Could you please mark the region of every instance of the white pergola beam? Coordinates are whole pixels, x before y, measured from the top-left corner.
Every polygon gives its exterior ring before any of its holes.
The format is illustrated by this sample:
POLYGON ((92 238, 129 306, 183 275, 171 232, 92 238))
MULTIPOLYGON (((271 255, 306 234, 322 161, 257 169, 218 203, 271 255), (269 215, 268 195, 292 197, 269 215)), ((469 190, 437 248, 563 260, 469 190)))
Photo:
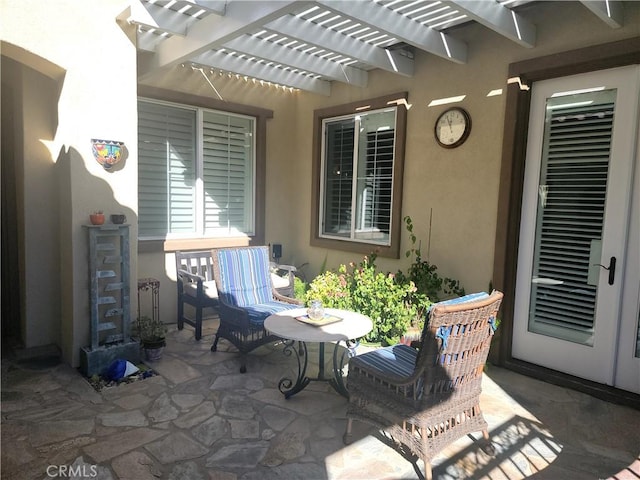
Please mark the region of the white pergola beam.
POLYGON ((225 0, 179 0, 178 3, 181 4, 189 4, 194 5, 205 10, 209 13, 215 13, 220 15, 224 15, 226 6, 228 2, 225 0))
POLYGON ((467 47, 465 43, 413 20, 412 19, 376 3, 367 4, 365 9, 361 2, 345 0, 323 0, 319 2, 324 7, 363 25, 367 25, 371 28, 385 33, 417 48, 457 63, 465 63, 467 58, 467 47))
POLYGON ((162 42, 166 40, 166 38, 156 34, 150 32, 142 31, 137 31, 137 42, 136 46, 137 50, 152 54, 154 53, 158 45, 162 42))
POLYGON ((613 28, 619 28, 623 26, 623 6, 621 1, 613 0, 582 0, 581 3, 608 25, 613 28))
POLYGON ((144 3, 145 8, 153 20, 153 23, 146 23, 142 21, 131 21, 134 23, 160 29, 161 30, 169 32, 173 35, 185 35, 190 25, 196 23, 198 19, 184 15, 178 12, 173 11, 169 9, 163 8, 154 4, 144 3))
POLYGON ((493 1, 461 0, 444 0, 442 3, 458 10, 465 14, 472 19, 488 28, 521 45, 528 48, 534 47, 536 42, 536 26, 515 12, 493 1))
POLYGON ((174 36, 166 40, 157 47, 156 52, 146 71, 142 71, 140 75, 144 76, 154 70, 172 67, 208 50, 219 47, 231 39, 252 31, 262 26, 263 24, 302 7, 305 2, 274 0, 266 0, 262 1, 233 1, 228 4, 224 16, 212 14, 195 23, 185 36, 174 36))
POLYGON ((291 15, 287 15, 271 22, 264 27, 268 29, 310 45, 331 51, 337 52, 371 66, 409 77, 413 76, 414 70, 414 63, 412 59, 395 52, 378 47, 345 35, 291 15))
POLYGON ((218 51, 209 51, 193 59, 193 63, 200 65, 206 68, 213 68, 235 73, 243 76, 247 76, 285 86, 313 92, 321 95, 330 96, 330 82, 302 75, 264 64, 262 64, 218 51))
POLYGON ((342 65, 334 61, 328 60, 315 55, 307 54, 292 48, 288 48, 270 41, 264 40, 248 35, 244 35, 226 43, 224 47, 252 56, 286 65, 301 70, 317 74, 329 79, 343 82, 360 87, 367 87, 368 75, 366 71, 348 66, 342 65))

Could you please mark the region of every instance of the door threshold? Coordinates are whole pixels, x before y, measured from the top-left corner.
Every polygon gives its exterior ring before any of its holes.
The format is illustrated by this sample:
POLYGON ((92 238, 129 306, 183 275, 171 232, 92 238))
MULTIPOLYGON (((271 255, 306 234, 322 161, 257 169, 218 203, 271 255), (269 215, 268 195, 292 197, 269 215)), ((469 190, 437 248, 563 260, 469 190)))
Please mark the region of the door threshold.
POLYGON ((503 366, 518 373, 556 385, 572 389, 580 392, 585 393, 602 400, 640 410, 640 394, 638 394, 603 384, 584 379, 518 359, 511 359, 505 361, 503 366))

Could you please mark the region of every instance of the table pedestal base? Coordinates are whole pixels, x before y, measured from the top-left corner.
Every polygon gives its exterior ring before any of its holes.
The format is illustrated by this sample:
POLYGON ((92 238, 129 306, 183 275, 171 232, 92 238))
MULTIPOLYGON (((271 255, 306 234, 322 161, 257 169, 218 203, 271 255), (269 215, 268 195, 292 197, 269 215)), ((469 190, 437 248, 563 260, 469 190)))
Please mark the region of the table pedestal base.
POLYGON ((308 352, 306 342, 297 342, 293 340, 288 340, 284 342, 284 355, 289 356, 295 355, 298 366, 298 373, 294 383, 293 379, 285 377, 280 380, 278 385, 279 389, 287 399, 303 390, 312 381, 326 381, 340 394, 348 398, 348 392, 342 374, 347 359, 356 355, 356 349, 359 344, 358 340, 339 341, 335 343, 332 368, 333 372, 333 377, 325 377, 325 342, 319 343, 318 362, 319 368, 317 377, 313 378, 308 377, 306 373, 308 365, 308 352), (295 343, 300 343, 300 349, 296 348, 295 343), (341 343, 344 343, 344 349, 340 348, 341 343))

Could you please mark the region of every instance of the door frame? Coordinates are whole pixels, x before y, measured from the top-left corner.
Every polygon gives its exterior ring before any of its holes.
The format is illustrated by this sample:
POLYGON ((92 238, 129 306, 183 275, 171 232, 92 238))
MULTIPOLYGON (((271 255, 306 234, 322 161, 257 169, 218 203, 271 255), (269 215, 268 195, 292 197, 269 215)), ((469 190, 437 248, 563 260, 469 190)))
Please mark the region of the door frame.
POLYGON ((508 84, 505 111, 502 153, 493 274, 493 285, 506 294, 500 312, 502 333, 497 354, 492 357, 498 364, 527 375, 560 385, 567 386, 603 399, 640 408, 640 395, 544 368, 512 357, 512 340, 521 209, 523 191, 531 91, 529 87, 533 82, 640 63, 640 42, 638 37, 560 53, 509 64, 508 77, 520 80, 508 84))

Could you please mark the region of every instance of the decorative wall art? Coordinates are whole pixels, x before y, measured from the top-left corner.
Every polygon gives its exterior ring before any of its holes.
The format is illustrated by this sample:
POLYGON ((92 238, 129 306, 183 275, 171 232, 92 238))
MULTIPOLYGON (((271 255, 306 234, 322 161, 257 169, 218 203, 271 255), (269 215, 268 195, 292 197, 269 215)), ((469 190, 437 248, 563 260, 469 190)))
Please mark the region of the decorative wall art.
POLYGON ((125 146, 124 142, 108 140, 92 139, 91 138, 93 155, 97 162, 102 165, 105 170, 110 170, 115 165, 121 161, 123 157, 125 146))

